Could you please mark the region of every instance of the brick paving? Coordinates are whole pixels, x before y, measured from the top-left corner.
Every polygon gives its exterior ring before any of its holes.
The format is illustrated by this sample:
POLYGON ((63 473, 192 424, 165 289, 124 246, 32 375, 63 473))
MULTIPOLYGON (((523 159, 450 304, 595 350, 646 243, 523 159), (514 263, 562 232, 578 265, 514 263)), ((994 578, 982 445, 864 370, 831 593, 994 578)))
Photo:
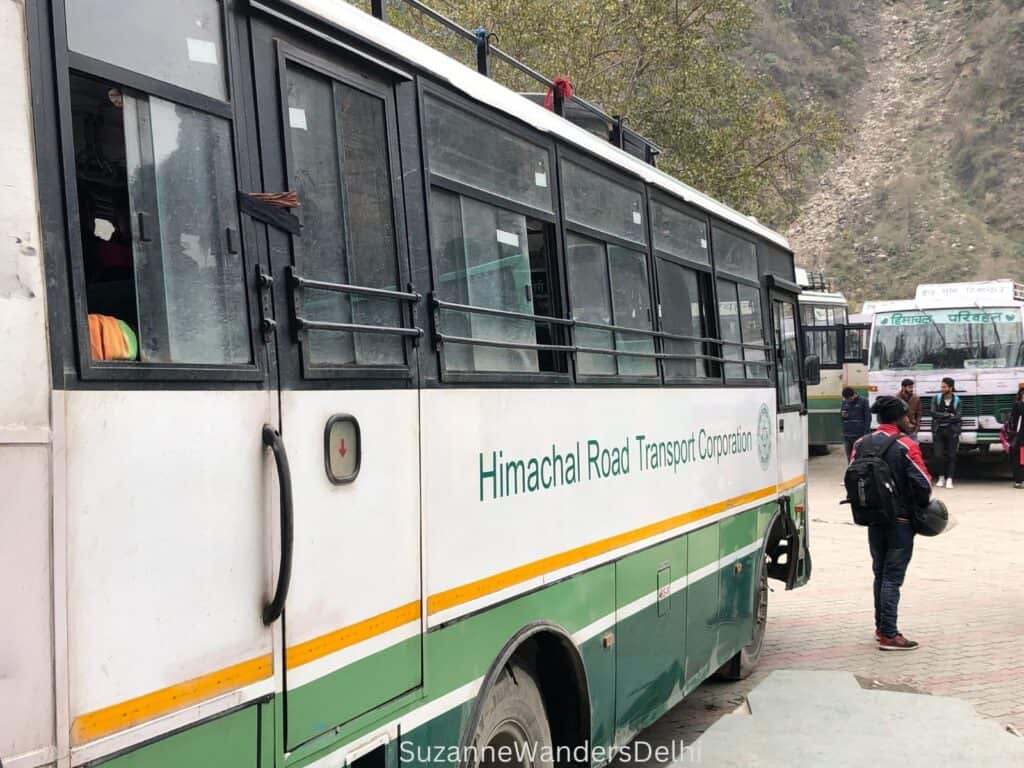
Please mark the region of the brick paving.
POLYGON ((908 653, 880 653, 873 640, 872 576, 865 529, 852 525, 847 506, 840 507, 843 459, 835 448, 829 455, 810 459, 810 493, 812 580, 806 587, 790 592, 776 590, 769 596, 769 622, 765 649, 757 671, 747 680, 736 683, 707 682, 640 737, 654 745, 693 741, 720 717, 744 703, 745 695, 773 669, 841 670, 854 673, 866 685, 959 697, 972 703, 981 714, 1024 733, 1024 585, 1021 581, 1024 564, 1024 494, 990 467, 963 465, 967 476, 952 490, 936 490, 956 519, 956 527, 936 538, 917 537, 900 604, 900 630, 922 644, 919 650, 908 653))

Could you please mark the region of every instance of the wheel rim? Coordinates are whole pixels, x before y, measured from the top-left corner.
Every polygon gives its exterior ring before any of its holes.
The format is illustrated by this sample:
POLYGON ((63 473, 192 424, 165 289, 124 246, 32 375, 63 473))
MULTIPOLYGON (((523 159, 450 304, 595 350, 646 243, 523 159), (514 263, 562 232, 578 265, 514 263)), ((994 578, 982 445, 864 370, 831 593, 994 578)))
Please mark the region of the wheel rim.
POLYGON ((528 738, 525 730, 518 722, 510 720, 504 722, 497 728, 488 741, 478 764, 478 768, 531 768, 532 763, 528 758, 528 738), (500 759, 499 754, 502 749, 510 753, 508 760, 500 759))

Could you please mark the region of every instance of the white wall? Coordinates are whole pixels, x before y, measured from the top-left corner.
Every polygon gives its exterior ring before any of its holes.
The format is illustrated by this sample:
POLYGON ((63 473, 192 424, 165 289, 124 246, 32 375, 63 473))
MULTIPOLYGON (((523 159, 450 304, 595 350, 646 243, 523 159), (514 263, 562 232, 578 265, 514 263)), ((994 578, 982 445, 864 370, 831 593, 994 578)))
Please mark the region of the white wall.
POLYGON ((0 122, 0 376, 0 605, 5 606, 0 633, 0 758, 5 766, 39 765, 52 761, 54 749, 54 719, 51 566, 49 388, 44 296, 31 125, 24 8, 22 2, 0 2, 0 122))

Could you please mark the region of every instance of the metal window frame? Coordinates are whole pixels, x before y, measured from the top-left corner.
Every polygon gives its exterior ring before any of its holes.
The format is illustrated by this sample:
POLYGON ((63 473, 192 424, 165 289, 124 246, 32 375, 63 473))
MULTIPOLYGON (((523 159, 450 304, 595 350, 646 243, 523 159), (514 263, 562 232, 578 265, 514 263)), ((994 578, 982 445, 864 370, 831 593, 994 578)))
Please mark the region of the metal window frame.
MULTIPOLYGON (((546 385, 572 383, 573 361, 569 355, 565 361, 566 371, 461 371, 449 369, 446 361, 445 346, 456 342, 443 332, 439 309, 435 305, 440 285, 437 256, 433 248, 432 191, 434 187, 543 222, 548 230, 546 237, 551 249, 547 271, 553 283, 552 298, 556 301, 559 312, 564 313, 567 299, 563 270, 564 254, 559 225, 561 215, 556 145, 553 140, 490 109, 451 91, 430 79, 420 77, 418 81, 417 92, 421 162, 425 200, 424 206, 431 291, 432 345, 436 355, 438 381, 443 384, 501 384, 513 386, 524 384, 546 385), (426 139, 426 112, 429 98, 434 98, 476 120, 482 121, 493 129, 508 133, 547 152, 552 206, 551 212, 533 207, 449 178, 431 171, 428 143, 426 139)), ((495 346, 488 342, 478 346, 495 346)))
MULTIPOLYGON (((415 377, 413 359, 416 345, 424 332, 416 326, 412 306, 422 298, 412 288, 407 249, 407 231, 404 213, 405 190, 401 183, 401 165, 397 99, 394 88, 366 77, 357 77, 343 62, 327 60, 308 49, 282 39, 275 39, 274 46, 282 146, 280 150, 286 180, 292 185, 294 162, 289 133, 287 93, 285 86, 289 62, 329 80, 333 93, 340 84, 380 100, 384 106, 392 219, 395 235, 394 269, 398 285, 408 286, 408 291, 392 291, 392 298, 399 302, 399 325, 389 330, 375 329, 355 323, 343 324, 312 320, 301 315, 302 293, 307 290, 323 290, 354 294, 367 287, 322 281, 302 276, 302 237, 291 235, 291 267, 287 268, 289 319, 292 341, 296 344, 301 378, 305 381, 374 380, 411 382, 415 377), (345 364, 317 364, 312 360, 308 331, 351 333, 354 345, 356 333, 390 333, 402 339, 403 363, 375 365, 345 364)), ((347 271, 351 274, 349 255, 352 251, 347 206, 342 189, 343 215, 346 219, 344 235, 347 271)), ((351 54, 364 67, 402 79, 391 67, 379 68, 375 60, 351 54)), ((335 122, 338 163, 343 163, 340 130, 341 126, 335 122)), ((339 177, 344 179, 344 166, 339 164, 339 177)))
POLYGON ((64 187, 60 202, 64 212, 62 222, 66 235, 62 243, 67 261, 66 283, 69 294, 71 327, 78 376, 82 381, 167 383, 184 382, 266 382, 270 366, 264 355, 264 348, 257 334, 258 322, 255 303, 252 299, 252 272, 258 259, 255 250, 256 235, 253 226, 239 212, 238 221, 242 243, 238 256, 242 264, 243 292, 246 304, 251 364, 146 363, 141 361, 93 361, 90 352, 84 257, 78 201, 70 86, 72 72, 85 77, 127 87, 229 121, 232 144, 233 183, 236 188, 248 180, 236 104, 243 76, 232 0, 220 0, 228 97, 231 101, 225 102, 68 50, 65 0, 52 0, 50 7, 52 22, 51 48, 54 67, 57 124, 60 138, 61 177, 64 187))

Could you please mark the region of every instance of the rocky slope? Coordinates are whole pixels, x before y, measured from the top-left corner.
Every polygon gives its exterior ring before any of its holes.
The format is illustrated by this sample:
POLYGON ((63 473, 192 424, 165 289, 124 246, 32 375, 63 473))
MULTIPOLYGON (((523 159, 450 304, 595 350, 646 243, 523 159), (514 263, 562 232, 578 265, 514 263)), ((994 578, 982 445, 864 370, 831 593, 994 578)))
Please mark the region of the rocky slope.
MULTIPOLYGON (((842 289, 855 300, 909 296, 918 282, 1003 277, 1024 278, 1024 0, 897 0, 889 2, 850 3, 842 17, 832 13, 847 44, 818 53, 826 77, 804 81, 830 99, 851 124, 847 149, 827 167, 788 231, 800 264, 838 277, 842 289), (849 50, 845 72, 835 66, 849 50)), ((773 1, 776 20, 782 3, 773 1)))

